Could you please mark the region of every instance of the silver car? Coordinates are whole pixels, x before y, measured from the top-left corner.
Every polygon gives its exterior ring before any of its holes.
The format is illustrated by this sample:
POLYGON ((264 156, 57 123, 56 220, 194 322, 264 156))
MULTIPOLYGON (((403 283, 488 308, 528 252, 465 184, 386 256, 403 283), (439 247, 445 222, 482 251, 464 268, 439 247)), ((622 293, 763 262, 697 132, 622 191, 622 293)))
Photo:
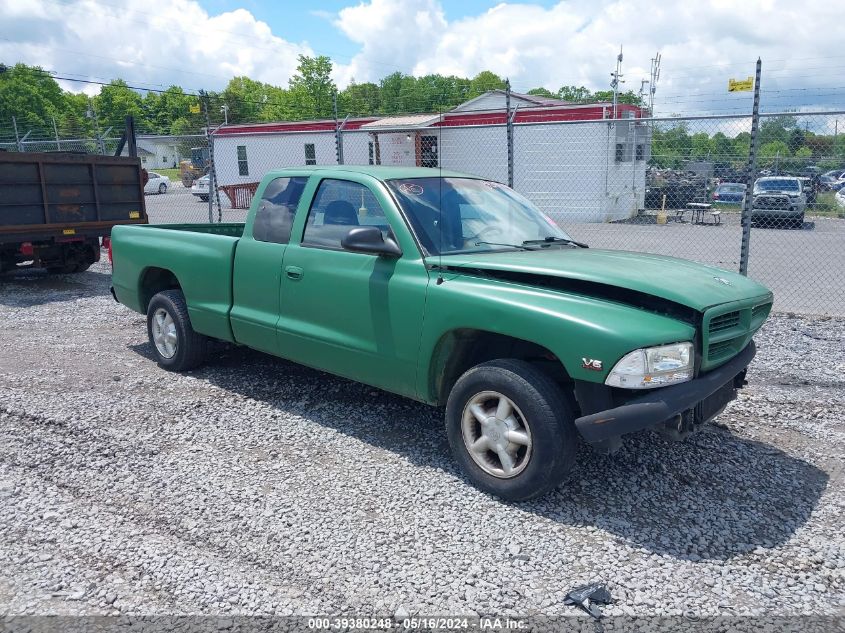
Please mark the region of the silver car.
POLYGON ((802 227, 807 203, 807 197, 800 179, 796 177, 779 176, 757 178, 753 188, 752 223, 764 225, 774 225, 786 222, 794 226, 802 227))

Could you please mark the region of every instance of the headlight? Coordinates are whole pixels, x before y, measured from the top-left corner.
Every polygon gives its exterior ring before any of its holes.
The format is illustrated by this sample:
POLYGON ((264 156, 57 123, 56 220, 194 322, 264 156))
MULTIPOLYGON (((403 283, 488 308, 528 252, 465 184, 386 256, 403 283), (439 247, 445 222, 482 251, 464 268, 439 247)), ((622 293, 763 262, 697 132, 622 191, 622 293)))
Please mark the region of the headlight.
POLYGON ((618 361, 606 379, 605 385, 630 389, 642 389, 655 388, 688 381, 693 377, 694 350, 691 341, 634 350, 618 361))

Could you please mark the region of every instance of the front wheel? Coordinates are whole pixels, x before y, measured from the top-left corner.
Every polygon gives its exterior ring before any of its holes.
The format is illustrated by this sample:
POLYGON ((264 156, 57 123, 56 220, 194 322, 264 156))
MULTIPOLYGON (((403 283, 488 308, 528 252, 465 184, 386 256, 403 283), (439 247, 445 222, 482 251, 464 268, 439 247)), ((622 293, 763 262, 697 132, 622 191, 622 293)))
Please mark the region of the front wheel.
POLYGON ((150 302, 147 311, 148 334, 154 356, 160 367, 172 371, 185 371, 200 365, 205 358, 209 340, 204 336, 195 332, 192 327, 183 293, 179 290, 166 290, 155 295, 150 302))
POLYGON ((574 464, 577 442, 572 407, 560 388, 549 376, 525 361, 502 359, 481 364, 467 371, 456 383, 449 396, 446 411, 447 432, 453 455, 469 479, 480 489, 510 501, 522 501, 537 497, 557 487, 566 477, 574 464))

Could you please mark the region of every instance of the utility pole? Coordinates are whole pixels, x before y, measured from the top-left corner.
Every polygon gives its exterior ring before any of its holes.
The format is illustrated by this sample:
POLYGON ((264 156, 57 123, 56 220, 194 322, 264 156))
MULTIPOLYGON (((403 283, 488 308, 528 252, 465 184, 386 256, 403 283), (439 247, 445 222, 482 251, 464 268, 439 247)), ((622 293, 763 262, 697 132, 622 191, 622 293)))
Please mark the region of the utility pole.
POLYGON ((613 118, 614 120, 618 118, 618 103, 619 83, 625 83, 622 78, 621 67, 623 59, 622 47, 620 44, 620 51, 617 57, 615 72, 611 73, 612 80, 610 85, 613 90, 613 118))

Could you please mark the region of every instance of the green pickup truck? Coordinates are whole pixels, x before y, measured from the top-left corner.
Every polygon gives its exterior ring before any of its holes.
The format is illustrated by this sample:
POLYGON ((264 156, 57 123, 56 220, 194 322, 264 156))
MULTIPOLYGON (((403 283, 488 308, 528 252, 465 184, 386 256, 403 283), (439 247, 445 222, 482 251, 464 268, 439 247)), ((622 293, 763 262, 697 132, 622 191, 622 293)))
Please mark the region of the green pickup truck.
POLYGON ((768 289, 738 274, 678 259, 647 254, 591 249, 576 241, 522 196, 499 182, 428 168, 340 167, 293 168, 269 172, 259 184, 245 223, 115 227, 112 232, 113 294, 118 301, 147 316, 149 340, 159 365, 177 372, 197 367, 206 356, 210 338, 239 344, 437 406, 445 406, 446 429, 453 453, 468 478, 481 489, 513 501, 535 497, 559 485, 573 466, 579 436, 602 451, 616 450, 623 435, 651 427, 679 440, 721 412, 742 385, 755 349, 752 337, 770 313, 773 297, 768 289))

